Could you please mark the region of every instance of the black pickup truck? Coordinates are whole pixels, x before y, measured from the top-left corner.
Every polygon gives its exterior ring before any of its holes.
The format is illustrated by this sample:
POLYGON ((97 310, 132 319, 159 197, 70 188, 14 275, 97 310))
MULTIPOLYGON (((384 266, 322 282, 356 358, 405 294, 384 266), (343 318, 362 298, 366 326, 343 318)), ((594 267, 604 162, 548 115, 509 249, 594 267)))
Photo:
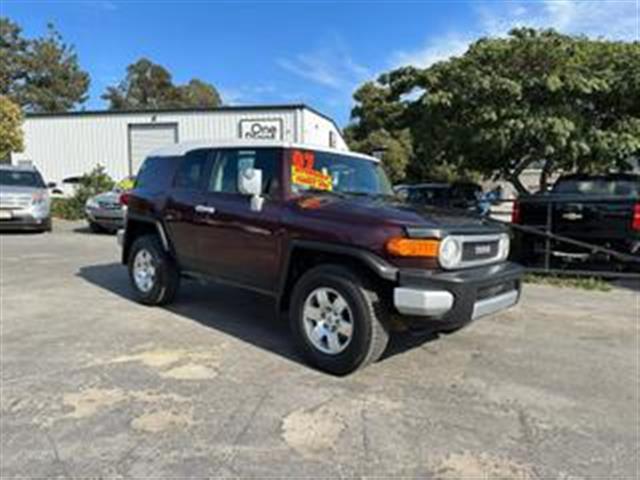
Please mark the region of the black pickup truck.
MULTIPOLYGON (((575 174, 560 177, 549 192, 540 193, 519 199, 514 205, 512 223, 525 227, 519 230, 515 247, 516 256, 529 266, 539 266, 544 262, 547 238, 531 232, 531 228, 549 232, 582 243, 602 247, 627 255, 640 257, 640 174, 618 174, 596 175, 575 174)), ((623 267, 632 267, 636 272, 640 263, 624 261, 614 255, 576 243, 563 242, 556 238, 551 238, 549 257, 551 266, 565 266, 569 263, 575 263, 623 267)))

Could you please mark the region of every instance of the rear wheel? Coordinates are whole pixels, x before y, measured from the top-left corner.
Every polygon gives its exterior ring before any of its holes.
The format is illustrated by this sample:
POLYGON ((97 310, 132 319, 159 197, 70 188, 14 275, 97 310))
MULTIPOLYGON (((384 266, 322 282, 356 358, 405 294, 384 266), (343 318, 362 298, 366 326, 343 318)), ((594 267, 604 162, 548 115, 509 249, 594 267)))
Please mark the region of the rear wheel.
POLYGON ((97 223, 92 221, 89 221, 89 228, 91 232, 96 233, 104 233, 105 231, 103 227, 97 223))
POLYGON ((348 374, 378 360, 386 348, 389 338, 387 326, 387 309, 382 296, 359 275, 355 271, 334 265, 314 267, 302 276, 295 286, 292 298, 290 319, 292 332, 301 351, 312 364, 323 370, 340 375, 348 374))
POLYGON ((179 284, 179 271, 174 261, 165 251, 156 235, 145 235, 139 237, 134 241, 129 254, 128 265, 130 280, 138 301, 147 305, 161 305, 169 303, 173 300, 177 292, 179 284))

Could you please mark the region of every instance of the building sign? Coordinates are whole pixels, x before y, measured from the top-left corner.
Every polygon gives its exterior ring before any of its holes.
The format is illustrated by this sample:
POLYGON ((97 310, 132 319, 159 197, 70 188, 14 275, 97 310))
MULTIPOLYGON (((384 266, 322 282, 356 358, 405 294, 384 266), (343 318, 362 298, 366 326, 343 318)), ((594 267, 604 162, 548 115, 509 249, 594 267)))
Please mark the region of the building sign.
POLYGON ((258 119, 252 120, 248 119, 240 120, 240 138, 245 139, 282 140, 282 119, 258 119))

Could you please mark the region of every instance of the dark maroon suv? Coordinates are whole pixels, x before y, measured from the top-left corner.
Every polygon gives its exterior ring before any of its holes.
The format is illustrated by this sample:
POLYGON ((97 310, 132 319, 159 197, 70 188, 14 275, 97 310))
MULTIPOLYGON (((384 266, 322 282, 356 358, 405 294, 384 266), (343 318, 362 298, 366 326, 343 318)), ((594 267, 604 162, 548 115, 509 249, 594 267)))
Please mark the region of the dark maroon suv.
POLYGON ((391 317, 411 323, 424 323, 444 331, 452 331, 477 318, 514 305, 519 300, 521 267, 507 261, 510 238, 505 230, 473 216, 403 203, 394 194, 382 167, 375 158, 353 153, 277 142, 230 145, 210 143, 179 144, 152 154, 141 167, 135 187, 126 198, 128 210, 121 241, 123 263, 128 265, 132 287, 142 304, 162 305, 174 300, 181 277, 209 279, 249 289, 272 297, 279 312, 288 314, 293 334, 304 355, 320 369, 343 375, 379 359, 388 344, 391 317))

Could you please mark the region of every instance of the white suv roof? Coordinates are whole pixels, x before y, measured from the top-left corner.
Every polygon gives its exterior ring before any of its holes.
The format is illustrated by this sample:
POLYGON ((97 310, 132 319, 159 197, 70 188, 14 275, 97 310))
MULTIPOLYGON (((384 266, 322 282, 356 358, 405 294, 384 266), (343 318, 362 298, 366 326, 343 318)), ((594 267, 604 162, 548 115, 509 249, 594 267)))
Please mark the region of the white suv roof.
POLYGON ((195 141, 183 142, 161 148, 150 153, 149 156, 174 156, 183 155, 192 150, 204 148, 256 148, 260 147, 283 148, 295 148, 318 151, 351 156, 365 160, 376 162, 380 160, 372 156, 347 150, 340 150, 312 145, 289 142, 277 140, 249 140, 215 141, 203 140, 201 141, 195 141))

